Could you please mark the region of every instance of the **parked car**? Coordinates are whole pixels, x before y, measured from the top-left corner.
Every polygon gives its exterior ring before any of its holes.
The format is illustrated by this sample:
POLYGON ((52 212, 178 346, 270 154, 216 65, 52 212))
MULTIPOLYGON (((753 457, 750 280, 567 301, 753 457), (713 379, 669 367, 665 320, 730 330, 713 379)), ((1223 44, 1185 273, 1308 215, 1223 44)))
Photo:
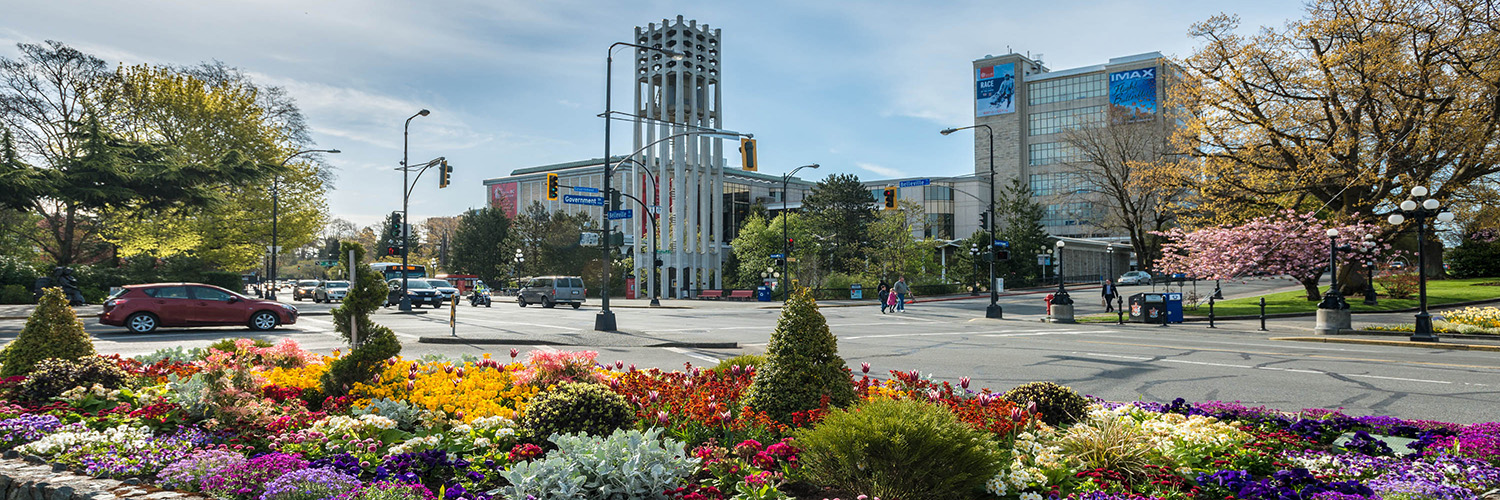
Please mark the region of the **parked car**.
MULTIPOLYGON (((408 278, 407 289, 407 294, 413 307, 419 307, 424 304, 437 308, 442 307, 444 299, 437 289, 424 279, 416 278, 408 278)), ((399 304, 402 285, 402 280, 398 278, 387 281, 391 289, 386 305, 391 306, 399 304)))
POLYGON ((346 295, 351 282, 338 280, 324 282, 315 289, 313 299, 315 303, 342 301, 346 295))
POLYGON ((261 331, 270 330, 280 325, 295 324, 298 314, 296 307, 276 302, 254 299, 216 286, 193 283, 158 283, 126 286, 107 298, 103 305, 104 311, 99 317, 101 323, 114 326, 124 326, 135 333, 149 333, 160 327, 247 325, 251 329, 261 331))
POLYGON ((570 304, 574 309, 578 309, 585 300, 586 290, 580 277, 557 276, 531 278, 517 294, 518 303, 522 308, 532 303, 539 303, 545 308, 551 308, 558 304, 570 304))
POLYGON ((300 280, 295 282, 292 293, 294 301, 300 301, 306 298, 310 299, 314 297, 315 290, 321 283, 317 280, 300 280))
POLYGON ((1142 271, 1130 271, 1121 275, 1117 280, 1117 285, 1148 285, 1152 283, 1153 277, 1149 273, 1142 271))
POLYGON ((455 301, 459 296, 459 289, 446 280, 442 279, 429 278, 425 280, 441 293, 445 300, 450 301, 455 301))

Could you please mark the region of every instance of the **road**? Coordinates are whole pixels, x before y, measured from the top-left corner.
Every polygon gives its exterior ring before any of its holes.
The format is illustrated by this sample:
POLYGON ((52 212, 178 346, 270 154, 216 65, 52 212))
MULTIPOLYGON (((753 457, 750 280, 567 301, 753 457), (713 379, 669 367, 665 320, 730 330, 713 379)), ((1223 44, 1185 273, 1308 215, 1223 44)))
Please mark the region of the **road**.
MULTIPOLYGON (((970 376, 975 386, 1003 390, 1033 380, 1051 380, 1108 400, 1224 400, 1283 409, 1342 408, 1349 414, 1380 414, 1457 422, 1491 421, 1500 410, 1500 358, 1493 352, 1278 341, 1269 338, 1310 333, 1311 317, 1272 321, 1271 332, 1257 332, 1252 322, 1228 322, 1213 330, 1201 322, 1162 328, 1144 325, 1058 325, 1041 323, 1040 295, 1005 296, 1006 320, 983 319, 985 298, 913 304, 903 313, 882 315, 874 306, 821 308, 838 341, 841 355, 856 372, 863 361, 872 364, 872 374, 914 369, 940 380, 970 376)), ((524 352, 533 349, 596 349, 602 362, 620 360, 642 367, 681 368, 683 364, 706 365, 739 353, 763 353, 780 311, 764 303, 693 303, 694 309, 646 309, 640 301, 619 301, 615 310, 620 327, 634 336, 691 341, 736 342, 737 349, 629 347, 624 335, 592 333, 597 304, 593 301, 580 310, 523 308, 501 301, 492 308, 458 307, 458 334, 463 337, 559 338, 571 335, 594 335, 590 346, 515 345, 524 352)), ((176 346, 199 347, 228 336, 293 338, 305 347, 325 354, 342 346, 328 316, 312 315, 330 306, 303 303, 297 306, 307 314, 298 323, 263 335, 240 328, 176 329, 138 336, 84 319, 101 353, 136 355, 176 346)), ((411 316, 384 310, 373 319, 397 332, 404 345, 403 356, 492 354, 506 359, 511 345, 417 343, 419 337, 449 335, 447 308, 411 316)), ((1098 290, 1079 290, 1080 315, 1101 312, 1093 299, 1098 290)), ((0 338, 14 337, 22 321, 0 321, 0 338)))

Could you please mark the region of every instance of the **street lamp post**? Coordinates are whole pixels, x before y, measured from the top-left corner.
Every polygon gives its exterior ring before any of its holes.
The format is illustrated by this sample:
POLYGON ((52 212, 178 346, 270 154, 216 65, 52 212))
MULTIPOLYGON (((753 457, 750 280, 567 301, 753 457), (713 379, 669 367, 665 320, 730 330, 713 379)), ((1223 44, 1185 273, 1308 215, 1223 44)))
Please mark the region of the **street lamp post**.
POLYGON ((1337 277, 1337 253, 1341 250, 1351 250, 1347 247, 1340 247, 1337 242, 1339 231, 1333 228, 1328 228, 1325 233, 1329 240, 1329 256, 1330 288, 1317 307, 1316 321, 1314 331, 1319 334, 1337 334, 1346 329, 1351 328, 1351 320, 1349 310, 1349 305, 1339 290, 1339 285, 1337 277))
POLYGON ((1444 223, 1454 221, 1454 214, 1443 209, 1437 199, 1427 198, 1429 191, 1425 186, 1414 186, 1410 191, 1412 198, 1401 202, 1398 210, 1389 216, 1388 222, 1394 226, 1400 226, 1409 217, 1417 220, 1418 240, 1418 260, 1417 269, 1419 280, 1419 310, 1415 318, 1414 333, 1409 339, 1413 341, 1435 342, 1439 340, 1432 330, 1431 317, 1427 308, 1425 254, 1426 220, 1432 218, 1444 223))
POLYGON ((408 189, 409 179, 409 127, 411 120, 419 116, 428 116, 430 111, 422 108, 419 112, 406 119, 403 126, 403 159, 401 164, 403 173, 402 204, 402 226, 401 231, 402 249, 402 287, 398 309, 402 311, 411 311, 412 307, 408 293, 408 273, 406 269, 408 263, 409 245, 409 219, 408 215, 409 203, 408 189))
POLYGON ((995 140, 993 128, 986 124, 977 124, 971 126, 945 129, 939 132, 945 136, 961 130, 983 127, 989 132, 989 200, 988 205, 989 231, 988 253, 991 257, 989 261, 989 273, 990 303, 986 310, 986 318, 1003 319, 1003 309, 998 303, 998 291, 995 286, 995 276, 994 247, 998 222, 995 218, 995 183, 994 152, 993 148, 995 140))
MULTIPOLYGON (((971 243, 970 250, 971 256, 971 260, 973 264, 973 275, 978 275, 978 263, 980 252, 977 244, 971 243)), ((975 283, 971 289, 971 296, 979 296, 979 287, 975 283)))
POLYGON ((1365 251, 1367 277, 1367 281, 1364 293, 1365 296, 1363 304, 1367 305, 1378 305, 1378 297, 1373 280, 1373 272, 1377 245, 1374 235, 1366 233, 1361 244, 1365 251))
MULTIPOLYGON (((279 171, 273 178, 272 194, 273 202, 272 241, 270 256, 270 278, 274 284, 279 270, 277 260, 279 249, 279 178, 279 171)), ((342 151, 335 149, 327 150, 305 150, 296 152, 284 159, 281 163, 281 168, 284 169, 291 159, 301 155, 313 153, 326 153, 337 154, 342 151)), ((274 285, 264 297, 268 300, 276 300, 274 285)))
POLYGON ((1107 280, 1111 280, 1115 277, 1113 263, 1114 263, 1113 252, 1114 254, 1114 249, 1112 244, 1107 244, 1106 248, 1106 252, 1108 263, 1108 271, 1107 280))
POLYGON ((1065 283, 1062 254, 1062 250, 1066 246, 1064 241, 1058 240, 1055 245, 1056 249, 1057 265, 1058 289, 1052 302, 1053 305, 1071 305, 1074 303, 1065 288, 1065 283))
MULTIPOLYGON (((788 231, 789 220, 788 199, 789 179, 802 169, 807 168, 817 169, 821 166, 818 164, 808 164, 810 165, 799 166, 783 176, 782 209, 783 243, 782 275, 788 277, 788 282, 790 282, 790 276, 788 265, 790 257, 790 243, 788 231)), ((784 303, 789 296, 790 289, 784 288, 783 298, 784 303)))
POLYGON ((513 276, 519 289, 520 286, 520 269, 524 262, 524 255, 521 249, 517 248, 515 251, 513 261, 513 276))

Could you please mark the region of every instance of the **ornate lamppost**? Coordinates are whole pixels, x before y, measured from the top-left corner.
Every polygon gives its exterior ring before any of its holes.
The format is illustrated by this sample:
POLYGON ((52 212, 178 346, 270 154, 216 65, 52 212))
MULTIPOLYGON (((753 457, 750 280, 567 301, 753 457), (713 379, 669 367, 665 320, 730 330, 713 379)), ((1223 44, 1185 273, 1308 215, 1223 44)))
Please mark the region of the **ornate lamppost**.
POLYGON ((1427 307, 1425 255, 1427 219, 1435 219, 1440 222, 1446 223, 1454 220, 1454 214, 1445 210, 1439 200, 1428 198, 1429 190, 1423 186, 1415 186, 1410 189, 1411 199, 1400 202, 1399 209, 1388 216, 1388 222, 1395 227, 1403 224, 1407 218, 1416 219, 1418 235, 1417 241, 1418 257, 1417 269, 1419 280, 1419 311, 1415 317, 1414 333, 1409 339, 1413 341, 1435 342, 1439 340, 1432 330, 1431 316, 1427 307))

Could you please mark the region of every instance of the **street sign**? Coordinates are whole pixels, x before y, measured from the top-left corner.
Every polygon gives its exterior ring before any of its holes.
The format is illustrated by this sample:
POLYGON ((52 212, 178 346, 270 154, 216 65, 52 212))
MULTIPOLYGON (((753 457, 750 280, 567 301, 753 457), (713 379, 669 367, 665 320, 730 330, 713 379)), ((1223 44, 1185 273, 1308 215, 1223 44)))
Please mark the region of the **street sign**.
POLYGON ((922 179, 916 179, 912 180, 900 181, 898 184, 899 187, 910 187, 925 186, 930 185, 930 179, 926 178, 922 179))
POLYGON ((580 234, 579 246, 597 246, 600 242, 600 237, 599 233, 589 232, 585 232, 580 234))
POLYGON ((770 258, 775 259, 780 259, 785 258, 785 254, 781 253, 775 253, 777 254, 772 254, 768 257, 770 258))
POLYGON ((566 204, 574 204, 594 206, 604 206, 604 198, 599 196, 563 195, 563 202, 566 204))
POLYGON ((598 193, 601 191, 597 188, 581 186, 573 186, 572 189, 575 192, 594 193, 598 193))
POLYGON ((615 210, 609 211, 606 213, 608 220, 628 219, 633 217, 633 209, 626 209, 622 210, 615 210))
POLYGON ((652 205, 648 207, 650 208, 649 209, 652 214, 659 214, 661 210, 661 205, 652 205))
POLYGON ((266 249, 268 253, 279 253, 283 247, 279 246, 275 246, 267 245, 266 249))
POLYGON ((994 240, 993 243, 994 247, 999 248, 1009 248, 1010 246, 1009 242, 1004 240, 994 240))

